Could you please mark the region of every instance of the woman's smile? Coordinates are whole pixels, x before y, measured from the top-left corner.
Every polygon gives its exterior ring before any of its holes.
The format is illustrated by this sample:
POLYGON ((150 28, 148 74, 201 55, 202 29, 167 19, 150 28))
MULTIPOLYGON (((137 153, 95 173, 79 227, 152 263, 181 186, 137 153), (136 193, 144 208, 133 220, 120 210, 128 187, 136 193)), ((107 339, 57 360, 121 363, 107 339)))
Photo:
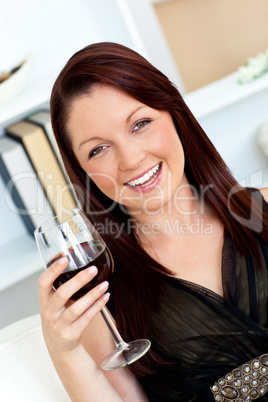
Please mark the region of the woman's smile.
POLYGON ((162 172, 161 168, 162 166, 162 162, 159 162, 159 163, 149 170, 148 170, 143 174, 139 175, 128 182, 124 184, 130 187, 134 190, 140 192, 147 192, 152 190, 160 181, 162 176, 162 172))

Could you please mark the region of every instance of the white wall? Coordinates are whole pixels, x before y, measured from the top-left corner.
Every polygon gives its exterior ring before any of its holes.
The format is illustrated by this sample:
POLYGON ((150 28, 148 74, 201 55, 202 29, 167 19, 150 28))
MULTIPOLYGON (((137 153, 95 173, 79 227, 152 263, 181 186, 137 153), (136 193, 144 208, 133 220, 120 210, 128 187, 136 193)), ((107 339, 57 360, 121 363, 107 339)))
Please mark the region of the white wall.
POLYGON ((41 77, 56 69, 60 68, 63 64, 64 60, 81 47, 91 42, 98 40, 98 36, 90 19, 86 1, 82 0, 71 1, 71 0, 10 0, 1 5, 0 22, 0 32, 1 38, 6 38, 0 42, 0 51, 1 57, 0 66, 1 70, 6 65, 10 65, 14 60, 22 58, 29 53, 34 53, 35 63, 31 76, 31 81, 36 81, 41 77))
POLYGON ((0 329, 10 324, 15 321, 19 320, 25 317, 39 313, 38 296, 38 279, 42 271, 40 270, 34 274, 6 289, 0 292, 0 329))

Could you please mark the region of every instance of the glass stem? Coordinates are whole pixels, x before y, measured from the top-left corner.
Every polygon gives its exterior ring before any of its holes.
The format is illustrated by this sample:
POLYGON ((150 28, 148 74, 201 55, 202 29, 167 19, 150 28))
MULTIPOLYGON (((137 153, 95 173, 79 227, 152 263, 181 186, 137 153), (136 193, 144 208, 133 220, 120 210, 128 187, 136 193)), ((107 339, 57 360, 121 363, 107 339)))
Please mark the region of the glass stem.
POLYGON ((116 348, 119 349, 123 349, 127 347, 128 346, 127 344, 122 338, 116 327, 108 310, 106 307, 103 307, 101 311, 100 311, 103 318, 111 334, 116 345, 116 348))

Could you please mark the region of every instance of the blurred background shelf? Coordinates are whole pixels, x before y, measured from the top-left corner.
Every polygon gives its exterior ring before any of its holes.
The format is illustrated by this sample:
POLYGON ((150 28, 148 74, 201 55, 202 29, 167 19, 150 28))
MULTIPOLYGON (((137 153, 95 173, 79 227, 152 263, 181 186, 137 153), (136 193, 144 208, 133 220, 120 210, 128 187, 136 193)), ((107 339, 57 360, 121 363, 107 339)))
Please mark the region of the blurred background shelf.
MULTIPOLYGON (((197 119, 199 119, 226 107, 260 93, 268 88, 268 71, 260 77, 248 83, 242 84, 238 84, 238 73, 235 72, 227 76, 192 92, 185 94, 184 98, 189 107, 197 119)), ((262 106, 267 110, 267 104, 262 106)))

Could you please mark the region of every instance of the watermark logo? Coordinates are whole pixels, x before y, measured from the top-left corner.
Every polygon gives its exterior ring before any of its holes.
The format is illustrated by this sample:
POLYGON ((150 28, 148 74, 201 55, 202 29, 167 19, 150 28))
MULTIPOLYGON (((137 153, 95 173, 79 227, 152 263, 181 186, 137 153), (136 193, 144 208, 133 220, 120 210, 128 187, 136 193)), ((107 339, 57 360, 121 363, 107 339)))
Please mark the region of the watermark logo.
MULTIPOLYGON (((110 234, 118 238, 124 230, 131 234, 135 226, 135 232, 151 233, 156 234, 161 230, 170 234, 178 233, 182 234, 193 233, 211 234, 213 228, 203 219, 206 208, 206 192, 213 191, 214 183, 197 188, 187 184, 175 188, 169 171, 164 189, 161 185, 157 185, 152 193, 132 192, 129 187, 119 186, 114 178, 106 174, 96 174, 87 180, 85 194, 81 193, 81 189, 76 189, 79 194, 79 207, 92 217, 100 215, 112 214, 115 207, 119 209, 129 217, 129 204, 137 207, 130 214, 132 219, 128 219, 128 228, 124 224, 117 226, 113 223, 108 221, 99 225, 98 231, 102 234, 110 234), (91 185, 94 180, 104 180, 108 184, 110 197, 105 199, 109 202, 105 210, 91 210, 89 199, 92 190, 91 185), (146 225, 137 226, 135 219, 140 213, 149 215, 152 222, 154 216, 167 216, 166 221, 160 225, 157 221, 146 225), (179 214, 176 221, 168 219, 175 211, 179 214)), ((5 200, 9 208, 14 212, 21 215, 46 214, 49 203, 47 202, 49 198, 50 204, 57 203, 57 208, 66 211, 65 198, 67 192, 72 192, 75 187, 70 185, 53 184, 54 178, 52 173, 39 172, 40 182, 35 174, 26 172, 15 175, 7 184, 6 191, 12 195, 19 189, 28 194, 29 203, 23 208, 17 205, 6 193, 5 200), (41 181, 47 185, 41 186, 41 181)), ((262 197, 258 191, 252 193, 251 208, 246 216, 239 216, 239 208, 234 210, 233 201, 241 190, 241 187, 263 187, 263 171, 256 171, 246 179, 240 180, 239 184, 230 189, 227 201, 229 214, 244 226, 258 231, 262 229, 262 214, 256 214, 255 205, 262 207, 262 197)))

